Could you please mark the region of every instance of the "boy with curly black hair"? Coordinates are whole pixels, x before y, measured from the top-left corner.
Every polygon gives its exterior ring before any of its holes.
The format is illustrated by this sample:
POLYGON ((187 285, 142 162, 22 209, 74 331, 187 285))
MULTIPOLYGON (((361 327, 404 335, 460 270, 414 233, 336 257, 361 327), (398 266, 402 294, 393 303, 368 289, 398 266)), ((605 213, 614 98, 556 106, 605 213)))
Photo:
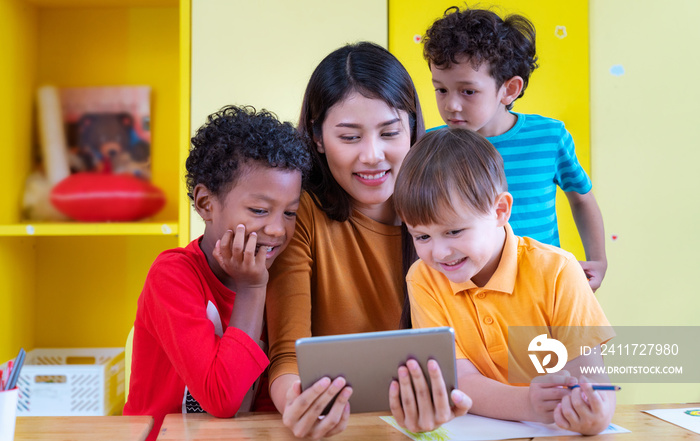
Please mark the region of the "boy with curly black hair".
POLYGON ((566 193, 584 247, 587 261, 580 262, 594 291, 599 287, 607 269, 602 215, 592 191, 591 181, 577 160, 572 137, 561 121, 537 115, 522 114, 511 111, 514 101, 523 95, 532 72, 538 67, 535 43, 536 32, 532 23, 523 16, 513 14, 502 18, 490 10, 452 7, 428 29, 424 38, 424 55, 430 68, 440 114, 447 126, 471 129, 486 137, 503 156, 508 185, 514 201, 510 223, 517 235, 531 237, 543 243, 560 246, 555 203, 557 185, 566 193))
POLYGON ((210 116, 192 139, 192 147, 186 163, 188 196, 205 223, 205 232, 186 247, 164 251, 152 265, 139 300, 135 323, 130 390, 123 414, 154 416, 155 422, 149 438, 154 440, 167 413, 207 412, 218 417, 232 417, 240 410, 246 411, 256 408, 257 390, 267 394, 267 388, 256 388, 256 382, 269 364, 261 339, 269 267, 290 241, 294 231, 303 178, 310 169, 310 156, 306 148, 306 140, 291 124, 279 122, 273 114, 250 107, 227 106, 210 116))

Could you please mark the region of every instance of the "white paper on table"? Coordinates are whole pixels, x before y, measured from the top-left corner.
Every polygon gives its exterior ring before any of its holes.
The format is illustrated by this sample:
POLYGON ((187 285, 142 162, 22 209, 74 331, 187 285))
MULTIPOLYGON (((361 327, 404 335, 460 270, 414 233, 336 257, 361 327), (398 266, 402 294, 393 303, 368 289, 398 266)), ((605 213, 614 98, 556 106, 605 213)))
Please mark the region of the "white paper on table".
POLYGON ((660 419, 700 434, 700 408, 696 407, 690 407, 692 408, 664 409, 645 410, 644 412, 648 413, 660 419))
MULTIPOLYGON (((393 417, 379 417, 384 421, 414 440, 425 441, 431 440, 440 441, 480 441, 554 436, 573 435, 581 434, 562 429, 553 424, 546 425, 540 423, 507 421, 468 414, 463 416, 455 418, 449 422, 444 424, 436 431, 423 433, 415 433, 409 432, 399 426, 393 417)), ((600 434, 619 433, 625 433, 630 431, 614 424, 612 424, 600 434)))

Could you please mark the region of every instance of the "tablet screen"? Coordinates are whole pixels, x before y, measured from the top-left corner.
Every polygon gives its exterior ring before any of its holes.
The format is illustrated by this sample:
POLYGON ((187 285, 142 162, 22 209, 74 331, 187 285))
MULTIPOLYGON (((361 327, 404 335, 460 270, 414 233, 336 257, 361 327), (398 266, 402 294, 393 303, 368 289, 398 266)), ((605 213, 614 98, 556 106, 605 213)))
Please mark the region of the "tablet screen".
POLYGON ((332 379, 342 375, 353 389, 353 393, 350 399, 351 412, 389 411, 388 394, 390 383, 397 375, 398 367, 411 358, 417 360, 426 374, 427 361, 432 358, 439 363, 448 392, 457 385, 456 377, 454 331, 449 327, 439 327, 338 335, 303 338, 296 341, 297 360, 303 391, 322 377, 327 376, 332 379))

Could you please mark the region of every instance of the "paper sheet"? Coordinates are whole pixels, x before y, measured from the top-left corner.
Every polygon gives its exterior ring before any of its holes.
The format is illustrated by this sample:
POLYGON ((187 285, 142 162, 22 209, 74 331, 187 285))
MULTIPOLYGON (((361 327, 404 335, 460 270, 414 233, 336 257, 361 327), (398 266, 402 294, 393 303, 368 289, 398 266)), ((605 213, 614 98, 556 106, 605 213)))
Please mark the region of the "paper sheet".
MULTIPOLYGON (((475 415, 468 414, 456 418, 434 431, 423 433, 417 433, 409 432, 399 426, 393 417, 379 417, 383 420, 414 440, 423 441, 459 441, 494 440, 571 435, 579 435, 578 433, 560 429, 554 424, 548 425, 530 422, 517 422, 494 419, 475 415)), ((612 423, 602 434, 615 433, 625 433, 630 431, 612 423)))
POLYGON ((691 407, 689 408, 667 409, 644 410, 644 412, 648 413, 656 417, 699 434, 700 434, 700 407, 691 407))

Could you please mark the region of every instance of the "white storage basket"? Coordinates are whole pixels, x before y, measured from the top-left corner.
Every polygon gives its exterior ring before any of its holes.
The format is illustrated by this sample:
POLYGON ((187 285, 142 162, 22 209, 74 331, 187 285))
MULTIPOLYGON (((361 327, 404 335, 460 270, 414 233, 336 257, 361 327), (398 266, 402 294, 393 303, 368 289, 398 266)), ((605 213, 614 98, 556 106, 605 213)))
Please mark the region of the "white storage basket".
POLYGON ((18 382, 19 389, 18 416, 95 416, 120 414, 124 404, 124 348, 58 348, 54 349, 35 349, 27 353, 18 382))

